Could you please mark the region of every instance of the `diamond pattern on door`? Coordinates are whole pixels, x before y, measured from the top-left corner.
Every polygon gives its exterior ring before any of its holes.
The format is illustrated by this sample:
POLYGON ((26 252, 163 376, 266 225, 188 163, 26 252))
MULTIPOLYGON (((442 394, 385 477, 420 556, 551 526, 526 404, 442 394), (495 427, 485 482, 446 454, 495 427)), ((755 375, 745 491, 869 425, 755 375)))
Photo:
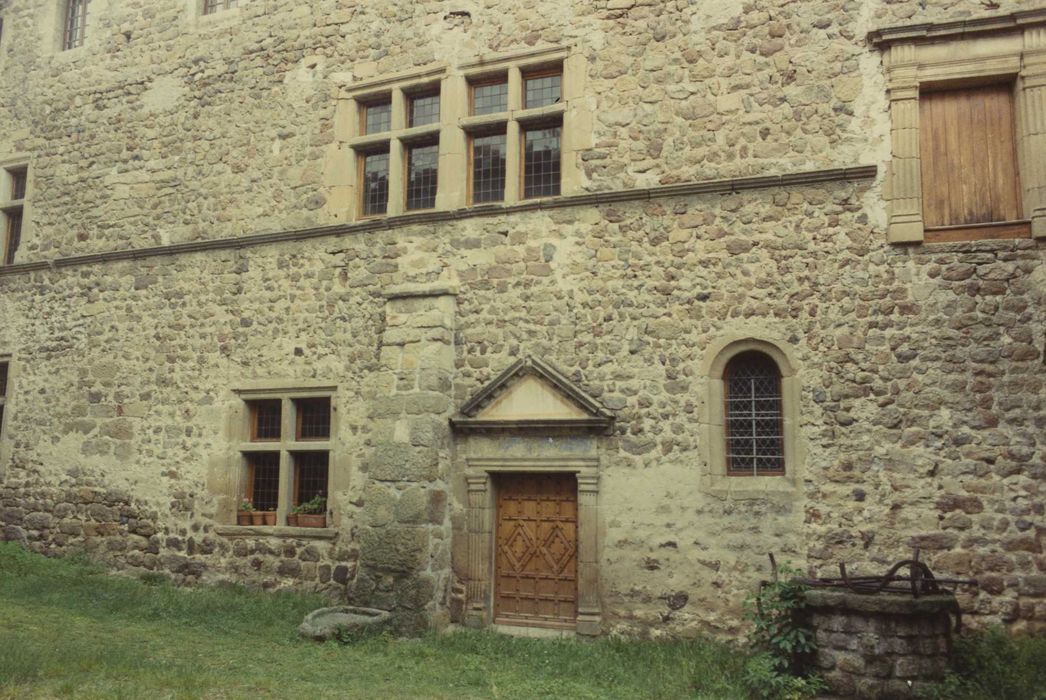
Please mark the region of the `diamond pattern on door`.
POLYGON ((577 595, 577 496, 576 477, 572 474, 505 474, 497 477, 497 534, 495 605, 495 620, 500 623, 536 626, 574 626, 576 619, 577 595))

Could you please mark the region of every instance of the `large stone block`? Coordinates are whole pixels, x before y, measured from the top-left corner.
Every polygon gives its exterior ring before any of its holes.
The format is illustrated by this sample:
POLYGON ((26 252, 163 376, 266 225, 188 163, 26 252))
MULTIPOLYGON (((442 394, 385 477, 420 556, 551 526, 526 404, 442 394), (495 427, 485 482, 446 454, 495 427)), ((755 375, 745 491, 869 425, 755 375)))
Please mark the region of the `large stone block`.
POLYGON ((386 442, 375 446, 367 460, 367 471, 371 478, 380 481, 432 481, 439 476, 439 452, 432 448, 416 448, 406 443, 386 442))
POLYGON ((365 567, 386 571, 406 573, 416 572, 424 568, 428 558, 429 535, 424 527, 399 526, 393 525, 388 527, 364 529, 361 534, 360 564, 365 567))

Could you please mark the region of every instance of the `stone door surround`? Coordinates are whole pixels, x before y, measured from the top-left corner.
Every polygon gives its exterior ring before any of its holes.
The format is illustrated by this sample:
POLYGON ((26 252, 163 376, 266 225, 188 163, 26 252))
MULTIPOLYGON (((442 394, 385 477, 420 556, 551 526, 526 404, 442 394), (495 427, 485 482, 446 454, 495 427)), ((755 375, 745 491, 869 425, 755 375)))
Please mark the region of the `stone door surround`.
POLYGON ((597 457, 532 458, 508 457, 470 457, 466 459, 468 567, 466 625, 470 627, 484 627, 492 623, 495 567, 495 543, 496 500, 492 485, 492 476, 502 473, 551 473, 576 475, 578 504, 577 541, 577 620, 575 630, 578 635, 599 635, 602 621, 599 593, 597 549, 599 473, 597 457))

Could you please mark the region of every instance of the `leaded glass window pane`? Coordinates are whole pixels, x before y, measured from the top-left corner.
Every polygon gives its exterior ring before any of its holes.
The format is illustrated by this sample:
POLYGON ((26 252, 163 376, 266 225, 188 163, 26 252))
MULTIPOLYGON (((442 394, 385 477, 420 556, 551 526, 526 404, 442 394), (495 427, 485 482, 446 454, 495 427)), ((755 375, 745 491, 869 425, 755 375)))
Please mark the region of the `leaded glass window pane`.
POLYGON ((752 351, 739 354, 728 363, 724 376, 725 394, 727 472, 732 475, 782 474, 785 469, 781 383, 780 371, 773 359, 761 352, 752 351))

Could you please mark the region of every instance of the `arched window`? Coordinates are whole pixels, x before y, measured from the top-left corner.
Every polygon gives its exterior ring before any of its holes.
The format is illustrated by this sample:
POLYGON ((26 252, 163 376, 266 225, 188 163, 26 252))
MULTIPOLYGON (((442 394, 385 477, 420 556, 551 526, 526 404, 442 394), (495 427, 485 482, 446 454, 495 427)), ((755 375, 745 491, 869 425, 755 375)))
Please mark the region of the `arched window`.
POLYGON ((782 375, 777 363, 765 353, 751 350, 742 352, 730 359, 723 374, 725 409, 725 427, 727 474, 734 476, 780 475, 785 473, 785 454, 782 401, 782 375))

